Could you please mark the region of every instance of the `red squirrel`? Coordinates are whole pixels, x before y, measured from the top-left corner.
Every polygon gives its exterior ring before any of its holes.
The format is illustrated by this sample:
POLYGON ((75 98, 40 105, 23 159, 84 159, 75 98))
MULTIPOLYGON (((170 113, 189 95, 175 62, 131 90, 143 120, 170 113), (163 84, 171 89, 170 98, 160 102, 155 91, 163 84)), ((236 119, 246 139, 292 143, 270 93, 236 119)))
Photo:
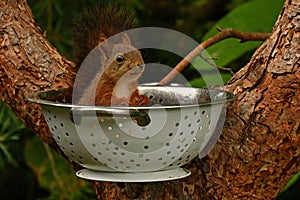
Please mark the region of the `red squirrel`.
POLYGON ((98 69, 96 71, 88 66, 83 69, 87 69, 85 73, 87 77, 80 77, 82 83, 81 87, 82 91, 78 100, 79 104, 89 105, 118 106, 144 106, 148 105, 149 101, 148 97, 144 95, 140 95, 138 89, 138 81, 144 69, 144 62, 141 53, 131 45, 131 40, 127 34, 123 34, 116 43, 111 43, 108 38, 123 31, 134 28, 137 23, 136 18, 127 10, 116 5, 107 5, 105 6, 98 6, 82 14, 75 25, 75 54, 74 56, 76 64, 80 65, 91 50, 98 46, 105 41, 106 46, 100 49, 101 52, 99 62, 97 65, 98 69))

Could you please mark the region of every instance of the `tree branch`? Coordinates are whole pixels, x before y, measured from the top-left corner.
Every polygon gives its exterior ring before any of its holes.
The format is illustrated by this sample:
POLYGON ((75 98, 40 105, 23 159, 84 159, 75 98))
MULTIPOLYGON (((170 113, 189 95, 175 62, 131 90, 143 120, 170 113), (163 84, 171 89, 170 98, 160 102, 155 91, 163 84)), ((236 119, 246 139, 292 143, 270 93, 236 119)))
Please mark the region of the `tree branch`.
POLYGON ((229 28, 225 29, 221 29, 220 27, 217 27, 217 30, 221 32, 215 35, 203 42, 199 45, 193 50, 182 60, 177 65, 171 72, 158 83, 158 85, 164 85, 168 84, 171 80, 177 76, 177 74, 181 72, 186 67, 190 64, 190 62, 203 52, 203 50, 223 40, 230 38, 236 38, 240 40, 240 42, 253 41, 263 41, 269 38, 271 34, 272 33, 264 33, 250 32, 252 33, 243 32, 229 28))

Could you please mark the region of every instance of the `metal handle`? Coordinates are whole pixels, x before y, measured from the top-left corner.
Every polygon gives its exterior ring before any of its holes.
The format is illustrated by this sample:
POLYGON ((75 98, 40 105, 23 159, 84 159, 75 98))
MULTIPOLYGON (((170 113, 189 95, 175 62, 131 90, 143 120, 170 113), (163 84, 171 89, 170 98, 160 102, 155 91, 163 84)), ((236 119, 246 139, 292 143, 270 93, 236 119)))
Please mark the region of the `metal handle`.
POLYGON ((85 116, 86 117, 94 117, 92 116, 101 117, 126 117, 130 116, 133 120, 136 120, 138 125, 141 126, 147 126, 151 121, 151 120, 146 110, 130 109, 104 108, 100 108, 102 109, 95 107, 94 106, 92 110, 90 107, 72 107, 70 111, 70 117, 73 122, 77 125, 81 123, 81 117, 85 116), (76 116, 75 118, 73 117, 76 116))

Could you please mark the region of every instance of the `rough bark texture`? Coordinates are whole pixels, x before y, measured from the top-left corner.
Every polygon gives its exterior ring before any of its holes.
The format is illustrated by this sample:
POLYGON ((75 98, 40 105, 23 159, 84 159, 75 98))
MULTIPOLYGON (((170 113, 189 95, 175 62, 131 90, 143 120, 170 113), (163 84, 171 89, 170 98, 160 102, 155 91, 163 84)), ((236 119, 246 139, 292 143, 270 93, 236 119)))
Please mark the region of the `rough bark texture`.
MULTIPOLYGON (((299 126, 300 112, 300 72, 299 68, 300 46, 300 2, 296 0, 287 0, 283 10, 274 28, 272 36, 256 51, 248 65, 236 74, 226 87, 227 90, 235 93, 238 97, 228 105, 227 117, 221 138, 208 157, 201 161, 196 159, 186 167, 192 171, 192 175, 185 179, 167 182, 151 183, 117 183, 95 182, 91 183, 100 199, 271 199, 275 197, 294 173, 300 170, 300 160, 299 156, 300 146, 300 130, 299 126)), ((45 39, 39 28, 34 23, 30 9, 25 0, 11 1, 0 0, 0 91, 2 98, 21 119, 45 142, 51 145, 59 151, 45 123, 39 106, 28 102, 25 98, 26 93, 71 86, 75 75, 75 69, 71 62, 62 57, 45 39)))
POLYGON ((25 97, 27 93, 59 88, 66 88, 71 86, 75 77, 74 66, 57 52, 50 43, 45 40, 45 37, 39 28, 35 25, 31 11, 25 0, 15 1, 6 1, 0 0, 0 61, 0 92, 2 100, 5 101, 21 120, 28 126, 45 142, 52 145, 56 145, 50 133, 42 115, 41 110, 39 106, 28 102, 25 97))
POLYGON ((290 177, 296 172, 300 170, 300 159, 299 155, 300 149, 300 66, 300 1, 286 1, 285 6, 273 30, 272 36, 257 50, 248 64, 233 77, 226 87, 230 91, 237 95, 237 99, 228 106, 227 118, 221 138, 210 155, 210 171, 207 175, 207 187, 208 197, 227 199, 272 199, 285 185, 290 177))

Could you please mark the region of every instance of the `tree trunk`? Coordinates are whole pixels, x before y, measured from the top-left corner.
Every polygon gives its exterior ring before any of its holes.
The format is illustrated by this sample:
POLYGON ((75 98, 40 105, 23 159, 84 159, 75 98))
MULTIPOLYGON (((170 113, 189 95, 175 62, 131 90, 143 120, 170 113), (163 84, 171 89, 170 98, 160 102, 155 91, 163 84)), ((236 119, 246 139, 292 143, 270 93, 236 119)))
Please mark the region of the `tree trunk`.
MULTIPOLYGON (((277 195, 294 173, 300 170, 300 160, 299 156, 300 146, 300 130, 299 126, 300 112, 300 72, 299 68, 300 46, 300 2, 296 0, 287 0, 275 26, 271 37, 255 52, 250 62, 231 79, 225 89, 236 94, 236 99, 228 104, 227 115, 222 134, 217 144, 207 157, 203 160, 195 159, 186 167, 192 171, 192 175, 184 179, 166 182, 148 183, 123 183, 91 182, 99 199, 242 199, 272 199, 277 195)), ((46 40, 40 29, 35 25, 31 11, 25 0, 11 1, 0 0, 0 91, 2 98, 22 121, 29 127, 46 143, 54 147, 58 152, 62 153, 53 139, 44 120, 39 106, 25 100, 26 93, 61 88, 71 87, 76 73, 74 65, 59 54, 46 40)))

